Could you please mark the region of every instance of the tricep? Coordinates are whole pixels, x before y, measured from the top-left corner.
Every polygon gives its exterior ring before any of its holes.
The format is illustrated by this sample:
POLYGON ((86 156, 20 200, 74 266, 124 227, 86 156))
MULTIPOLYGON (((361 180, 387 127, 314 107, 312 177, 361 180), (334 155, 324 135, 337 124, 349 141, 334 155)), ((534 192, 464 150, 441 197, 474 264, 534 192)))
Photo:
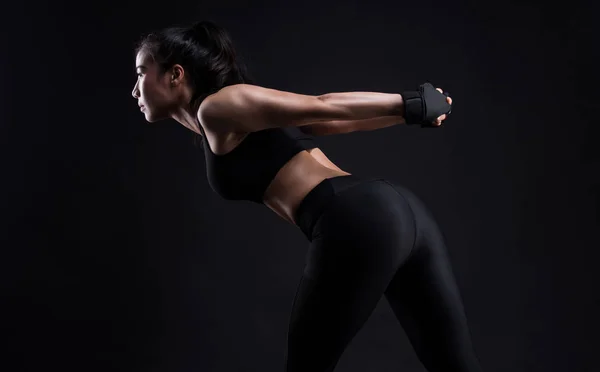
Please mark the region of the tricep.
POLYGON ((202 104, 198 113, 199 120, 205 124, 214 127, 224 128, 228 131, 245 132, 252 132, 275 127, 301 126, 340 118, 345 115, 341 108, 326 103, 318 96, 298 94, 246 84, 239 84, 226 87, 206 98, 202 104))

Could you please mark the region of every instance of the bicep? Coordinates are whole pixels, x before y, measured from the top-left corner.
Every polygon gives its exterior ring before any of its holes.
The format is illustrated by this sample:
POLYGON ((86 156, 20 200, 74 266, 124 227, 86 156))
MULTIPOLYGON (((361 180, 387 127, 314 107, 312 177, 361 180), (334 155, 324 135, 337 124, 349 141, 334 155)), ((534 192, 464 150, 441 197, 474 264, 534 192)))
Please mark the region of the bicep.
POLYGON ((275 127, 300 126, 331 120, 343 116, 342 109, 325 103, 319 96, 299 94, 246 84, 240 84, 232 86, 228 86, 206 99, 201 108, 202 116, 207 120, 217 121, 232 131, 251 132, 275 127))

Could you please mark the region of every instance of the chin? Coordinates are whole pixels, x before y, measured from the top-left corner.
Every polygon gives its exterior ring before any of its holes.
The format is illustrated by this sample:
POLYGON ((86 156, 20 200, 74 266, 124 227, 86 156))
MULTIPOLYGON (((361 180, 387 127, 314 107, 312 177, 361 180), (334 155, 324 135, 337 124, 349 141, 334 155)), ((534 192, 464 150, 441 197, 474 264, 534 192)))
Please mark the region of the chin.
POLYGON ((160 121, 151 116, 147 115, 146 116, 146 121, 150 123, 154 123, 158 121, 160 121))
POLYGON ((145 116, 147 122, 152 123, 153 123, 167 119, 167 117, 158 116, 151 113, 147 111, 147 108, 144 112, 145 116))

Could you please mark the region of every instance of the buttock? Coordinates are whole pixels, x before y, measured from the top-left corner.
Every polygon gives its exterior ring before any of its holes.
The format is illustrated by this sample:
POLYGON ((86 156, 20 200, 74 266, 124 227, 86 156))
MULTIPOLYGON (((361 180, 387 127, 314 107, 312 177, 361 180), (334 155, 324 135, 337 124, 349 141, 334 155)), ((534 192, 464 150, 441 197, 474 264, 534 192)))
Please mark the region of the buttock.
POLYGON ((302 201, 296 212, 296 223, 310 242, 318 236, 326 234, 330 237, 342 238, 367 239, 377 238, 377 234, 384 234, 388 231, 393 234, 397 233, 398 228, 407 226, 414 231, 414 216, 407 200, 390 182, 380 178, 364 178, 351 175, 336 177, 324 180, 313 189, 302 201))
POLYGON ((351 187, 362 183, 375 181, 372 179, 365 179, 352 175, 346 175, 324 179, 311 190, 303 199, 296 210, 294 215, 294 219, 296 224, 308 239, 312 241, 312 230, 326 208, 328 204, 332 201, 334 196, 342 191, 351 187))
POLYGON ((357 180, 345 179, 332 186, 323 186, 330 194, 323 192, 324 197, 312 199, 304 210, 303 221, 307 223, 300 227, 311 242, 307 253, 304 275, 311 278, 317 278, 330 270, 349 270, 356 273, 358 279, 364 273, 384 272, 391 273, 396 271, 411 255, 414 250, 417 234, 416 220, 408 201, 391 183, 381 179, 357 180))

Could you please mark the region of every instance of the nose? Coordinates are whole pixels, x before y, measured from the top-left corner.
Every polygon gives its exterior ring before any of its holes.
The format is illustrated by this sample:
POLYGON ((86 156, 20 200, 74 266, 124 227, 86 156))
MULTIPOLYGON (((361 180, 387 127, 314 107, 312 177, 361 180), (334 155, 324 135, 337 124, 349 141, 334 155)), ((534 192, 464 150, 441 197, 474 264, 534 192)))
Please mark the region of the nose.
POLYGON ((133 98, 138 99, 139 97, 139 91, 138 86, 139 82, 136 82, 136 83, 132 91, 132 94, 133 98))

